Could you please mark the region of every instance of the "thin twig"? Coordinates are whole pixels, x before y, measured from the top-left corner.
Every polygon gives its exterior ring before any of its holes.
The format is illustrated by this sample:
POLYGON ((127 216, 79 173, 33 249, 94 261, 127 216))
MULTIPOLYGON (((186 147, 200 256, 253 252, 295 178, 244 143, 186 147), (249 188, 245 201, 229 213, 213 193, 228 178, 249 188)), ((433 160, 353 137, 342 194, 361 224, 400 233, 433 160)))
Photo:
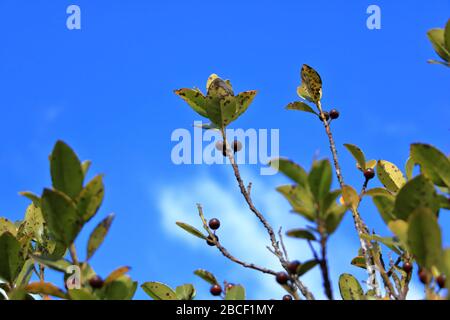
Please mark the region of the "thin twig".
POLYGON ((278 234, 285 258, 289 261, 288 253, 286 249, 286 247, 284 243, 282 232, 282 227, 280 227, 278 234))
POLYGON ((325 293, 329 300, 333 300, 333 296, 332 287, 329 275, 328 265, 327 258, 327 242, 328 236, 327 236, 325 227, 322 220, 318 220, 318 230, 320 234, 321 257, 319 264, 321 269, 324 285, 325 293))
POLYGON ((276 271, 272 270, 262 267, 256 265, 252 263, 248 263, 238 259, 228 252, 228 250, 222 246, 215 236, 213 232, 209 228, 206 220, 203 213, 203 209, 201 205, 197 203, 198 212, 203 224, 204 229, 208 232, 211 240, 214 244, 225 257, 234 262, 243 266, 243 267, 253 269, 267 274, 276 275, 277 273, 276 271))
MULTIPOLYGON (((370 285, 375 288, 379 297, 379 289, 377 283, 376 276, 376 272, 372 264, 372 258, 370 255, 370 250, 371 244, 363 238, 363 234, 368 234, 368 230, 361 218, 357 209, 352 207, 351 206, 351 210, 354 222, 355 227, 357 231, 361 246, 365 259, 367 272, 371 281, 370 285)), ((316 105, 320 113, 325 130, 329 140, 330 149, 332 154, 336 175, 338 179, 341 189, 344 189, 345 184, 338 158, 337 151, 332 133, 328 122, 324 116, 320 101, 317 101, 316 105)))
MULTIPOLYGON (((254 205, 247 188, 246 188, 242 179, 240 173, 238 166, 234 158, 234 153, 228 146, 225 130, 221 128, 221 132, 223 139, 223 143, 227 148, 226 153, 232 166, 234 173, 236 179, 241 192, 249 208, 256 216, 264 226, 268 233, 271 241, 272 247, 281 264, 285 270, 288 270, 287 267, 288 262, 286 260, 281 250, 274 231, 273 229, 266 219, 262 214, 254 205)), ((309 300, 313 300, 314 296, 308 289, 301 281, 297 279, 294 283, 295 283, 305 297, 309 300)))

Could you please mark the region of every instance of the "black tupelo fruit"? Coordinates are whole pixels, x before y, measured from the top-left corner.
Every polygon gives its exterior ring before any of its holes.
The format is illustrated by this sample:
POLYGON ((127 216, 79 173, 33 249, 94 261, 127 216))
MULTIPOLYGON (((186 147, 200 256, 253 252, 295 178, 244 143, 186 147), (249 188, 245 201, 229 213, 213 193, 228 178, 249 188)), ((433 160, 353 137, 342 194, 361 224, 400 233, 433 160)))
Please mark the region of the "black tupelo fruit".
POLYGON ((373 177, 374 179, 375 173, 374 169, 370 168, 367 168, 364 172, 364 177, 368 180, 372 179, 373 177))
POLYGON ((287 283, 289 279, 289 277, 287 273, 283 272, 278 272, 276 276, 276 280, 279 284, 283 285, 287 283))
POLYGON ((217 285, 213 285, 210 289, 210 293, 214 296, 218 296, 222 293, 222 289, 220 285, 216 284, 217 285))
POLYGON ((219 220, 216 218, 214 218, 209 221, 209 226, 212 230, 216 230, 219 229, 220 225, 221 225, 219 220))
POLYGON ((334 109, 332 109, 329 113, 331 119, 337 119, 339 116, 340 115, 338 110, 334 109))

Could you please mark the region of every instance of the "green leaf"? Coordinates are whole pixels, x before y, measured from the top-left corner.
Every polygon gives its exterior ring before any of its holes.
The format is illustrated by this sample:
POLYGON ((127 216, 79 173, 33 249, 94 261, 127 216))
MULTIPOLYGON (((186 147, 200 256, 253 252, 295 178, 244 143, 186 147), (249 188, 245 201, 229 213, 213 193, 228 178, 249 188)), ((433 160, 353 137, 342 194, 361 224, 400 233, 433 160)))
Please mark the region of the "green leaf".
POLYGON ((0 237, 0 278, 9 283, 13 283, 16 278, 19 274, 23 266, 25 261, 21 252, 20 244, 16 238, 9 232, 4 232, 0 237))
POLYGON ((446 50, 450 53, 450 19, 449 19, 446 24, 444 31, 444 42, 446 50))
POLYGON ((179 300, 193 300, 196 294, 196 291, 193 285, 191 284, 187 284, 180 286, 176 287, 176 294, 179 300))
POLYGON ((288 200, 292 207, 294 212, 299 214, 311 221, 314 221, 316 218, 316 209, 315 209, 313 197, 309 189, 310 188, 303 188, 299 186, 289 185, 285 185, 277 188, 276 190, 279 192, 288 200))
POLYGON ((412 212, 419 207, 425 207, 431 209, 432 212, 437 213, 440 207, 438 198, 434 186, 431 181, 422 175, 419 175, 406 183, 398 193, 395 203, 394 214, 398 219, 407 220, 412 212))
POLYGON ((98 175, 91 180, 81 192, 77 198, 77 209, 80 216, 84 222, 89 221, 98 211, 102 203, 104 196, 104 192, 103 175, 98 175))
POLYGON ((415 166, 415 162, 413 158, 411 157, 409 157, 406 163, 405 168, 406 177, 409 181, 412 177, 413 171, 415 166))
POLYGON ((99 223, 93 231, 90 236, 87 247, 87 258, 85 259, 89 260, 94 254, 103 242, 107 234, 114 219, 114 214, 111 214, 108 216, 99 223))
POLYGON ((393 213, 394 209, 395 202, 395 198, 392 196, 388 196, 382 195, 384 196, 377 195, 379 196, 374 196, 372 199, 380 214, 384 222, 387 224, 396 218, 393 213))
POLYGON ((231 288, 232 289, 227 290, 225 298, 225 300, 245 300, 245 289, 243 286, 239 285, 236 285, 231 288))
POLYGON ((183 89, 175 90, 174 93, 179 96, 196 112, 202 116, 207 118, 208 116, 206 111, 207 105, 206 99, 204 95, 197 89, 195 89, 181 88, 183 89))
POLYGON ((358 256, 354 258, 353 258, 351 262, 351 264, 360 268, 366 269, 366 261, 364 256, 358 256))
POLYGON ((377 164, 377 175, 381 183, 390 191, 395 193, 407 182, 403 175, 401 171, 393 163, 383 160, 379 160, 377 164))
POLYGON ((287 110, 294 110, 307 112, 318 115, 318 113, 306 103, 300 101, 296 101, 296 102, 289 103, 286 107, 287 110))
POLYGON ((332 209, 329 209, 326 215, 326 221, 325 219, 326 229, 327 233, 330 235, 336 231, 348 209, 346 206, 339 205, 334 203, 332 209))
POLYGON ((19 192, 19 194, 27 198, 36 204, 36 206, 40 206, 40 201, 41 201, 40 197, 33 193, 28 191, 23 191, 25 192, 19 192))
POLYGON ((301 83, 301 85, 297 87, 297 95, 301 98, 308 101, 313 102, 314 102, 312 98, 310 96, 308 92, 305 84, 303 83, 301 83))
POLYGON ((247 91, 239 93, 236 97, 236 112, 234 116, 232 117, 233 121, 235 120, 247 110, 250 105, 253 101, 258 91, 252 90, 251 91, 247 91))
POLYGON ((393 251, 397 254, 399 255, 403 254, 399 248, 400 243, 394 238, 390 237, 380 237, 379 235, 373 234, 367 235, 369 234, 362 234, 361 237, 369 241, 373 241, 380 242, 393 251))
POLYGON ((7 219, 2 217, 0 217, 0 235, 7 232, 15 236, 17 235, 17 229, 14 223, 7 219))
POLYGON ((30 254, 31 258, 38 263, 43 265, 51 269, 62 272, 66 273, 68 267, 72 266, 72 263, 64 259, 54 259, 54 258, 42 255, 38 255, 30 254))
POLYGON ((365 296, 362 288, 358 281, 355 277, 350 274, 345 273, 340 276, 339 281, 339 287, 341 296, 343 300, 364 300, 365 296))
POLYGON ((35 294, 48 295, 60 298, 61 299, 67 299, 67 295, 60 289, 51 283, 45 282, 35 282, 26 286, 26 290, 27 292, 35 294))
POLYGON ((53 187, 69 196, 69 197, 74 198, 79 194, 82 189, 84 177, 80 161, 74 152, 68 145, 61 141, 58 141, 55 145, 50 158, 51 172, 53 187))
POLYGON ((91 166, 92 162, 90 160, 86 160, 81 163, 82 173, 83 171, 83 177, 85 178, 91 166))
POLYGON ((63 244, 67 247, 73 242, 80 231, 82 226, 75 204, 70 198, 60 192, 55 190, 45 189, 42 196, 42 212, 48 228, 55 239, 63 244))
POLYGON ((205 240, 208 238, 202 234, 199 230, 192 226, 188 224, 181 222, 176 222, 176 223, 179 227, 183 229, 189 233, 201 239, 205 240))
POLYGON ((308 184, 308 175, 302 167, 290 160, 282 158, 277 158, 270 161, 269 165, 283 173, 286 176, 302 187, 306 187, 308 184))
POLYGON ((450 52, 446 47, 445 40, 445 36, 444 29, 436 28, 434 29, 428 30, 427 35, 432 44, 434 49, 436 52, 443 60, 448 61, 450 60, 450 52))
POLYGON ((123 275, 115 280, 105 285, 103 289, 103 295, 104 299, 109 300, 131 300, 136 292, 137 286, 137 282, 132 280, 129 276, 123 275))
POLYGON ((408 223, 402 220, 393 220, 388 223, 388 227, 397 237, 400 241, 402 245, 406 247, 408 244, 408 223))
POLYGON ((320 209, 321 213, 322 216, 326 215, 329 211, 334 210, 334 208, 338 205, 336 201, 341 194, 342 194, 342 191, 338 189, 339 190, 334 190, 330 192, 325 196, 324 200, 320 209))
POLYGON ((94 294, 90 292, 86 289, 72 289, 68 291, 68 294, 71 300, 83 300, 89 301, 94 300, 98 300, 98 299, 94 294))
POLYGON ((316 237, 309 231, 305 229, 293 229, 286 232, 286 234, 287 236, 295 238, 308 240, 312 241, 316 241, 316 237))
POLYGON ((330 163, 328 160, 323 160, 319 161, 315 161, 308 176, 308 180, 311 191, 320 207, 321 207, 326 197, 329 193, 331 187, 332 179, 332 171, 330 163))
POLYGON ((445 209, 450 210, 450 198, 448 198, 442 195, 438 195, 438 196, 440 207, 445 209))
POLYGON ((342 195, 344 202, 346 206, 353 209, 353 210, 357 210, 357 209, 359 205, 359 196, 357 192, 350 186, 348 185, 344 185, 342 189, 342 195))
POLYGON ((313 260, 309 260, 303 263, 298 267, 297 272, 297 274, 300 278, 302 276, 314 268, 314 267, 318 265, 318 261, 314 259, 313 260))
POLYGON ((373 196, 380 196, 389 197, 393 198, 392 193, 390 193, 387 189, 383 188, 376 187, 365 191, 364 195, 375 197, 373 196))
POLYGON ((224 128, 230 123, 234 120, 237 112, 237 102, 233 92, 226 82, 219 78, 215 78, 210 84, 206 98, 207 104, 206 110, 208 118, 220 128, 224 128))
POLYGON ((308 96, 316 103, 320 101, 322 96, 322 81, 320 76, 317 71, 305 64, 302 67, 301 73, 302 85, 303 83, 306 90, 306 96, 308 96))
POLYGON ((361 169, 362 170, 364 171, 366 168, 366 161, 365 156, 361 149, 355 145, 351 144, 344 144, 344 145, 349 152, 350 152, 357 162, 357 163, 361 169))
POLYGON ((202 269, 198 269, 194 271, 194 274, 198 276, 204 280, 212 285, 214 285, 218 284, 218 282, 215 276, 210 272, 206 270, 202 269))
POLYGON ((44 226, 45 224, 41 209, 37 206, 35 202, 32 202, 28 207, 26 211, 25 218, 21 224, 19 228, 19 232, 21 236, 25 236, 35 240, 36 241, 41 244, 45 243, 43 237, 44 233, 44 226))
POLYGON ((141 286, 144 291, 152 298, 155 300, 176 300, 178 299, 176 294, 171 288, 164 284, 159 282, 147 282, 141 285, 141 286))
POLYGON ((15 286, 17 287, 21 287, 27 285, 29 282, 33 273, 34 265, 34 260, 32 259, 27 259, 23 265, 21 270, 16 279, 15 280, 15 286))
POLYGON ((411 157, 413 161, 421 166, 421 172, 426 176, 432 180, 436 185, 444 187, 450 187, 450 161, 448 157, 444 154, 433 146, 426 144, 421 144, 417 143, 411 145, 410 149, 411 157))
POLYGON ((443 252, 442 249, 442 244, 441 231, 435 213, 428 208, 417 208, 411 215, 409 219, 408 240, 409 247, 416 260, 420 266, 429 270, 434 266, 439 268, 441 264, 443 252))
POLYGON ((106 285, 113 282, 122 277, 128 272, 131 268, 127 266, 123 266, 121 267, 120 267, 111 272, 105 280, 104 283, 106 285))

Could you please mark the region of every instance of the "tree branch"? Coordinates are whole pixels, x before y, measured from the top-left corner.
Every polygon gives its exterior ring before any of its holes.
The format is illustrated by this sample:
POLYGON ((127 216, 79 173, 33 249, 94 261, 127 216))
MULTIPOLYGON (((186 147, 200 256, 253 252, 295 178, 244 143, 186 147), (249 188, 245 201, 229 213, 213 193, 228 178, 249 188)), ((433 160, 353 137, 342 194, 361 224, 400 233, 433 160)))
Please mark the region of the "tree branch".
MULTIPOLYGON (((370 254, 371 244, 363 238, 363 234, 368 234, 368 230, 360 216, 358 210, 354 208, 351 208, 353 218, 355 227, 357 231, 361 246, 361 248, 364 254, 366 264, 366 268, 369 276, 369 280, 368 284, 372 287, 376 288, 377 292, 377 295, 379 295, 379 289, 376 278, 376 272, 372 264, 373 259, 370 254)), ((319 100, 316 105, 320 113, 320 116, 324 125, 325 130, 329 140, 329 144, 333 159, 336 175, 342 190, 345 185, 344 179, 343 177, 338 158, 337 151, 332 133, 329 124, 324 115, 321 105, 319 100)))
MULTIPOLYGON (((250 195, 241 177, 239 169, 234 157, 234 152, 229 147, 227 141, 226 132, 222 127, 221 132, 223 139, 224 148, 226 148, 226 154, 232 166, 234 173, 236 179, 240 190, 249 208, 256 216, 262 224, 266 230, 270 238, 271 243, 272 247, 282 266, 287 272, 288 270, 287 266, 288 264, 287 258, 284 255, 280 247, 273 229, 266 219, 262 214, 254 205, 250 195)), ((311 300, 315 299, 313 295, 303 283, 298 279, 293 279, 294 282, 306 299, 311 300)))

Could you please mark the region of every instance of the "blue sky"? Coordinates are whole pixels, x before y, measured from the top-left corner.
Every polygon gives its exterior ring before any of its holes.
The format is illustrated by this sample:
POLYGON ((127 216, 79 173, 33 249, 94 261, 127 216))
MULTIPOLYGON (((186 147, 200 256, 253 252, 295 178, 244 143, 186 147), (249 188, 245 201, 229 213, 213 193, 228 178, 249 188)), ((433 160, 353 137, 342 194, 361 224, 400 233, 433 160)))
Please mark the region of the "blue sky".
MULTIPOLYGON (((284 106, 295 99, 301 65, 307 63, 320 71, 324 84, 323 106, 339 108, 342 116, 333 125, 345 176, 349 183, 359 186, 362 182, 351 158, 342 148, 343 143, 357 143, 369 158, 386 159, 403 167, 410 143, 420 141, 434 144, 446 153, 450 151, 449 138, 450 97, 448 68, 426 64, 427 59, 436 57, 426 37, 427 29, 443 26, 449 17, 449 1, 226 1, 54 1, 31 1, 1 0, 0 5, 0 107, 2 111, 0 119, 0 215, 19 220, 28 203, 16 194, 24 189, 39 192, 50 183, 47 157, 57 139, 65 139, 78 153, 81 159, 93 159, 91 174, 104 172, 107 191, 104 204, 96 221, 114 211, 117 216, 109 237, 93 260, 94 268, 105 276, 118 265, 132 265, 132 276, 140 281, 159 280, 173 286, 191 281, 198 285, 199 297, 208 298, 208 287, 194 277, 191 271, 201 267, 214 272, 219 278, 246 284, 250 298, 277 298, 282 291, 273 291, 273 280, 231 264, 218 253, 183 234, 174 224, 177 219, 197 223, 195 203, 202 202, 208 215, 220 217, 224 225, 220 239, 237 255, 274 266, 271 256, 259 247, 267 244, 266 236, 242 203, 230 169, 223 166, 175 166, 170 160, 172 130, 179 128, 192 129, 192 122, 200 119, 171 90, 182 87, 204 87, 205 79, 213 72, 232 80, 236 91, 258 89, 259 94, 246 114, 232 125, 236 128, 280 128, 280 153, 308 167, 317 150, 321 157, 329 157, 326 137, 320 123, 307 114, 285 111, 284 106), (371 4, 380 5, 382 15, 382 30, 366 29, 366 8, 371 4), (66 9, 71 3, 81 6, 82 30, 66 29, 66 9)), ((300 227, 305 222, 289 214, 289 207, 273 188, 287 181, 280 176, 264 177, 258 175, 259 165, 243 166, 244 178, 254 181, 255 202, 268 212, 268 218, 275 226, 300 227)), ((356 253, 358 244, 349 214, 330 243, 335 259, 331 264, 334 282, 341 271, 354 272, 363 279, 365 275, 348 264, 356 253)), ((364 203, 362 212, 370 227, 382 234, 387 232, 371 203, 364 203)), ((289 248, 300 260, 309 256, 306 246, 289 240, 289 248)), ((317 290, 320 286, 318 274, 313 272, 306 281, 317 290)), ((82 253, 92 222, 78 242, 82 253)), ((450 229, 444 228, 445 245, 450 244, 450 229)), ((450 219, 444 215, 440 220, 448 227, 450 219)), ((140 290, 136 297, 146 298, 140 290)))

